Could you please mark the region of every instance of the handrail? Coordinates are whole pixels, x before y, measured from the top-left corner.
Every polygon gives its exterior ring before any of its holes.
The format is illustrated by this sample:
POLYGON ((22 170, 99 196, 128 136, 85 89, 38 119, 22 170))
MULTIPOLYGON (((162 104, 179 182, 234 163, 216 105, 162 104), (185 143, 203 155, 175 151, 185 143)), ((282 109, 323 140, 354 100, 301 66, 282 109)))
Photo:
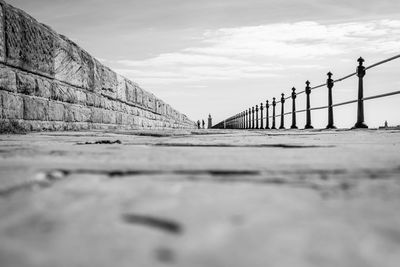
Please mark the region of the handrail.
MULTIPOLYGON (((224 127, 228 124, 229 128, 240 128, 244 129, 249 128, 256 128, 259 126, 254 127, 255 122, 265 119, 281 117, 283 116, 292 114, 292 128, 297 128, 296 123, 296 118, 295 114, 307 112, 307 122, 306 129, 311 122, 310 115, 312 111, 324 109, 329 109, 329 117, 332 121, 331 123, 333 128, 333 110, 332 108, 349 104, 358 103, 358 118, 355 128, 363 128, 367 127, 364 123, 363 102, 369 100, 400 94, 400 90, 368 97, 363 97, 363 78, 367 70, 371 69, 396 59, 400 58, 400 54, 388 58, 365 67, 363 65, 364 60, 360 57, 358 60, 359 64, 357 68, 357 71, 335 80, 331 79, 332 74, 328 72, 328 78, 327 82, 313 87, 308 87, 304 90, 295 93, 293 97, 292 94, 282 99, 287 100, 293 98, 293 110, 290 112, 283 113, 283 104, 281 100, 275 101, 275 104, 282 104, 282 113, 270 116, 266 116, 262 119, 258 117, 258 110, 247 110, 231 117, 226 120, 219 123, 214 127, 223 125, 224 127), (358 76, 359 80, 359 94, 357 99, 334 104, 332 102, 332 88, 334 84, 353 77, 354 76, 358 76), (329 104, 325 106, 315 107, 311 108, 309 105, 307 109, 299 110, 295 110, 295 96, 303 94, 307 94, 308 106, 309 104, 309 95, 313 90, 327 86, 329 90, 329 104), (257 116, 253 116, 255 112, 257 116)), ((284 128, 283 124, 284 120, 281 120, 281 128, 284 128)), ((272 124, 275 126, 275 119, 272 124)), ((266 106, 267 113, 269 107, 266 106)))

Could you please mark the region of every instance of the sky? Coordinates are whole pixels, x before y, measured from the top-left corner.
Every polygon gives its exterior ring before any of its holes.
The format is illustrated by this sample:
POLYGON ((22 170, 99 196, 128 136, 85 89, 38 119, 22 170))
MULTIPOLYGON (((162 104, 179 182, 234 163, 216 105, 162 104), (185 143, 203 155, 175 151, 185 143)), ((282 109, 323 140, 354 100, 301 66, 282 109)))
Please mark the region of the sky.
MULTIPOLYGON (((41 22, 50 26, 59 33, 67 36, 116 72, 138 83, 142 88, 153 93, 193 120, 204 119, 211 114, 215 123, 267 100, 280 97, 281 93, 290 94, 292 86, 303 91, 307 79, 314 85, 325 83, 327 71, 333 72, 333 78, 338 78, 354 72, 357 65, 357 59, 362 55, 367 66, 400 53, 400 1, 394 0, 200 0, 5 0, 11 4, 26 11, 41 22)), ((365 96, 400 90, 400 59, 367 71, 365 79, 365 96)), ((400 125, 400 95, 365 102, 365 121, 371 127, 381 126, 386 119, 391 125, 400 125)), ((357 77, 335 84, 333 91, 335 103, 357 98, 357 77)), ((356 104, 335 108, 335 124, 339 127, 351 127, 356 121, 356 104)), ((323 106, 327 104, 327 88, 320 88, 311 93, 311 106, 323 106)), ((327 110, 312 113, 313 125, 320 128, 327 125, 327 110)), ((297 98, 297 106, 303 110, 305 104, 304 95, 297 98)), ((304 126, 305 120, 304 113, 298 115, 298 126, 304 126)), ((291 109, 291 103, 287 102, 285 109, 291 109)), ((290 116, 284 121, 290 127, 290 116)))

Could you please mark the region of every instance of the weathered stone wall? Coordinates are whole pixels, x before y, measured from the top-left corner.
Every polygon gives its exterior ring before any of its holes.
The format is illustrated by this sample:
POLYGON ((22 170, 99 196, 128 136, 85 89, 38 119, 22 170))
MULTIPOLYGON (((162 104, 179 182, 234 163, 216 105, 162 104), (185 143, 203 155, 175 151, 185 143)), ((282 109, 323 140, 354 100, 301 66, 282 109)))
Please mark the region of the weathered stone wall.
POLYGON ((195 124, 184 115, 175 110, 152 94, 142 89, 135 83, 117 74, 105 66, 67 38, 58 34, 48 27, 39 23, 26 13, 0 0, 0 121, 18 120, 24 127, 30 130, 74 130, 108 128, 120 128, 135 129, 152 128, 156 129, 169 128, 193 128, 195 124))

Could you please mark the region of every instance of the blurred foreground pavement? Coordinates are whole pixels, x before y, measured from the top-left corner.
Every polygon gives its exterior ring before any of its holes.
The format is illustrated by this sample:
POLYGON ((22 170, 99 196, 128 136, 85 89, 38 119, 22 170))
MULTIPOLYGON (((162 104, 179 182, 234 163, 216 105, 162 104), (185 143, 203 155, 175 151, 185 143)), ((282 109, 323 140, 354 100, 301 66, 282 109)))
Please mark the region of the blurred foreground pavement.
POLYGON ((329 266, 400 267, 400 131, 256 131, 201 130, 197 131, 66 132, 32 133, 25 135, 0 135, 0 267, 119 266, 219 266, 236 267, 269 266, 329 266))

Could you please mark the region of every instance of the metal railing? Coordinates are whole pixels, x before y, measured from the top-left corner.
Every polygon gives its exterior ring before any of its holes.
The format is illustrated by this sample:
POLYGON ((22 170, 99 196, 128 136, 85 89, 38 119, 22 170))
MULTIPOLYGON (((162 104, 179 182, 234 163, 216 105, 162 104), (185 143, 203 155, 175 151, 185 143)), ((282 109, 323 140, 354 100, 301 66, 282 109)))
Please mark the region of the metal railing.
POLYGON ((263 103, 230 117, 227 119, 216 124, 213 128, 242 129, 277 129, 276 118, 280 118, 280 124, 279 129, 285 129, 284 118, 287 115, 292 115, 292 122, 291 129, 298 129, 296 113, 306 113, 306 122, 305 129, 312 129, 311 112, 317 110, 328 109, 328 122, 327 129, 335 129, 333 107, 337 107, 354 103, 357 103, 357 121, 353 128, 368 128, 364 121, 364 101, 391 96, 400 94, 400 90, 368 97, 364 97, 363 81, 366 71, 373 68, 396 59, 400 58, 400 54, 365 67, 363 64, 365 60, 361 57, 357 60, 358 64, 356 72, 350 74, 335 80, 332 79, 333 74, 330 72, 326 73, 328 77, 327 82, 310 88, 310 81, 306 81, 306 85, 305 90, 299 92, 293 87, 290 96, 287 97, 282 93, 280 100, 273 98, 271 103, 267 100, 264 107, 263 103), (333 104, 333 94, 332 88, 336 84, 354 76, 358 76, 358 99, 333 104), (317 107, 311 107, 310 95, 313 90, 327 86, 328 92, 328 105, 317 107), (296 110, 296 97, 302 94, 306 94, 306 108, 301 110, 296 110), (292 111, 285 113, 285 101, 292 98, 292 111), (281 110, 280 114, 276 114, 276 108, 277 104, 281 104, 281 110), (264 124, 264 108, 265 110, 265 127, 264 124), (272 115, 270 115, 270 107, 272 107, 272 115), (270 126, 270 118, 272 120, 270 126))

